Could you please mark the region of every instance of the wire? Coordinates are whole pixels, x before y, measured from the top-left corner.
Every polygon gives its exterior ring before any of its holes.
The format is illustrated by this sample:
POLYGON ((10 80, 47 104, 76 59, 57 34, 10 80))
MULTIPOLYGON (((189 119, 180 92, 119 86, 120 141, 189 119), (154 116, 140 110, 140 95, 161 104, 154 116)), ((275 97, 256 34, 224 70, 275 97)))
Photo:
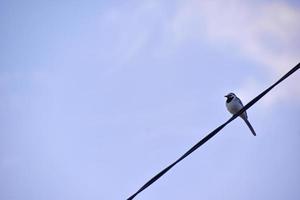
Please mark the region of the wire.
POLYGON ((281 78, 276 82, 256 97, 243 107, 239 112, 234 115, 224 123, 218 127, 210 133, 197 143, 184 154, 174 162, 160 172, 143 185, 139 190, 127 199, 127 200, 131 200, 137 195, 148 187, 156 181, 173 167, 201 146, 214 136, 228 124, 235 119, 241 114, 248 109, 258 101, 271 90, 277 85, 291 75, 300 68, 300 63, 299 63, 294 67, 281 78))

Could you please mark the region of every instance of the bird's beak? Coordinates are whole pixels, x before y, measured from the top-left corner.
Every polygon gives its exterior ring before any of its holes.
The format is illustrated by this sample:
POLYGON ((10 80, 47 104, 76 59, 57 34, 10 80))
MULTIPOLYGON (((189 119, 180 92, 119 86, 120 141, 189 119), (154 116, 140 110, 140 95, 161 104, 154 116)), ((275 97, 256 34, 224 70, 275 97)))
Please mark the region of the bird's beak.
POLYGON ((223 96, 227 98, 228 98, 228 95, 223 96))

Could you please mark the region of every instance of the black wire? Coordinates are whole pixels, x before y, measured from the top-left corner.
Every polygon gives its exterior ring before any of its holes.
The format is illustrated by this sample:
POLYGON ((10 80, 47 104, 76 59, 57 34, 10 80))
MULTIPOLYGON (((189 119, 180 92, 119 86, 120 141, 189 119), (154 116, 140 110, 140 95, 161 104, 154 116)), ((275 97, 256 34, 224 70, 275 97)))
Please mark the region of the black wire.
POLYGON ((248 109, 265 95, 277 85, 285 79, 291 75, 300 68, 300 63, 299 63, 294 67, 281 78, 276 82, 256 97, 243 107, 239 112, 234 115, 228 120, 223 124, 218 127, 213 131, 210 133, 197 143, 178 159, 160 172, 152 178, 146 183, 135 193, 126 200, 131 200, 138 194, 155 182, 157 180, 178 163, 189 155, 205 143, 214 136, 222 129, 228 124, 235 119, 242 113, 248 109))

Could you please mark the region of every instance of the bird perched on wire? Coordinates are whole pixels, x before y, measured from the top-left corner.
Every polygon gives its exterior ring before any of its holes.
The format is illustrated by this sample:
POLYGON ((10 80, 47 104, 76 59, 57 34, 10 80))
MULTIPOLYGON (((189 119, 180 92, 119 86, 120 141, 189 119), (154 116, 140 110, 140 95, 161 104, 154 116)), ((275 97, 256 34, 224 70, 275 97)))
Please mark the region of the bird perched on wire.
MULTIPOLYGON (((243 105, 240 99, 233 93, 230 93, 224 96, 227 98, 226 103, 226 107, 229 112, 234 115, 235 114, 240 111, 243 107, 243 105)), ((245 122, 251 131, 254 136, 256 136, 256 134, 252 126, 248 120, 248 117, 246 111, 239 116, 245 121, 245 122)))

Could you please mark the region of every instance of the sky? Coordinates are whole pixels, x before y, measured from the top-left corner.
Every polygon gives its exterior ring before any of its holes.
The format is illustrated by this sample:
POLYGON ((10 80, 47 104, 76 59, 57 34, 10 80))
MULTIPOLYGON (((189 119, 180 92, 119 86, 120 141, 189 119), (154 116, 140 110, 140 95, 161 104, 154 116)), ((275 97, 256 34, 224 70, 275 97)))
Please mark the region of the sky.
MULTIPOLYGON (((81 1, 22 1, 0 1, 0 128, 0 200, 73 200, 126 199, 157 173, 184 153, 208 133, 232 116, 226 111, 224 94, 235 92, 245 104, 278 79, 299 62, 300 48, 300 1, 267 0, 259 1, 231 0, 227 1, 191 0, 97 1, 93 0, 81 1)), ((300 72, 297 71, 247 111, 249 119, 257 134, 255 138, 241 119, 236 119, 211 140, 176 166, 160 179, 135 198, 144 200, 161 199, 251 200, 256 199, 300 199, 300 86, 300 72)))

